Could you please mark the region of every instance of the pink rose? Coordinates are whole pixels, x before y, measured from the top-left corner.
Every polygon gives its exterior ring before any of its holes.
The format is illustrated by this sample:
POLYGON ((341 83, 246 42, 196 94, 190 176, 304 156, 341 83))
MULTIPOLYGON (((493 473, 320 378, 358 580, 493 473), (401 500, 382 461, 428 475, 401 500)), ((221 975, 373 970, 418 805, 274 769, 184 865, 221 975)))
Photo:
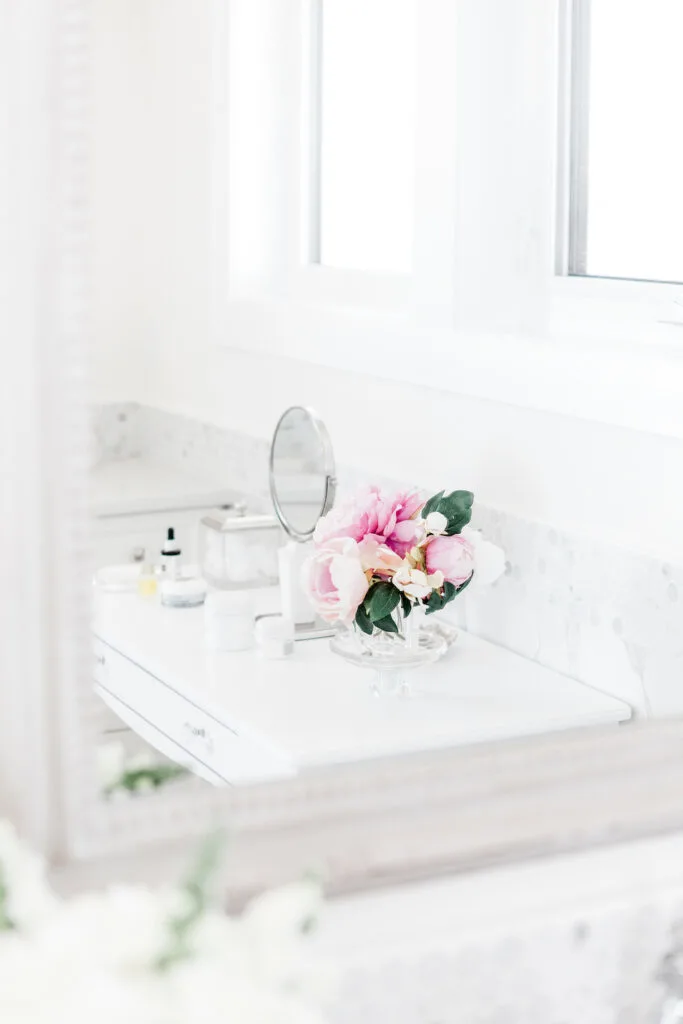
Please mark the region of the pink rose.
POLYGON ((358 607, 365 598, 369 585, 362 566, 358 544, 353 538, 339 537, 332 539, 317 550, 304 564, 302 578, 304 588, 315 610, 324 621, 333 624, 339 622, 349 625, 353 622, 358 607))
POLYGON ((375 535, 368 535, 358 545, 362 568, 375 574, 390 577, 403 566, 403 561, 401 557, 384 543, 382 538, 375 535))
POLYGON ((452 536, 438 536, 431 539, 425 550, 425 561, 428 574, 442 572, 445 579, 458 586, 464 584, 471 576, 474 570, 475 564, 474 548, 470 541, 460 535, 452 536))

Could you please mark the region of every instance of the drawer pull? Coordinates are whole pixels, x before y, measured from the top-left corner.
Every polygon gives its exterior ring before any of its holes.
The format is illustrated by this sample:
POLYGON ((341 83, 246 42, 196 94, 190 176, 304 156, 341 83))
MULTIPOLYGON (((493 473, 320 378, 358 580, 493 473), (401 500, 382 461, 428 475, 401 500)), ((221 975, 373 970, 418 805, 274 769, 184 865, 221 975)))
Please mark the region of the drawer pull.
POLYGON ((209 754, 214 753, 214 742, 210 734, 206 728, 202 726, 194 726, 189 722, 184 722, 184 731, 194 740, 199 740, 209 754))

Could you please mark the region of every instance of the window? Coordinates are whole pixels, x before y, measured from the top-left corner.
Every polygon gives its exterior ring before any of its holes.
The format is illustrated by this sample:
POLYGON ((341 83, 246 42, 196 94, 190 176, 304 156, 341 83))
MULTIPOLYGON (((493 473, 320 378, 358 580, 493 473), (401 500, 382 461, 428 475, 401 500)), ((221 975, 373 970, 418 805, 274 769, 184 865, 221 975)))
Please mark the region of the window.
MULTIPOLYGON (((354 371, 361 365, 378 375, 503 401, 668 431, 681 415, 641 392, 658 341, 666 352, 681 341, 683 264, 683 132, 678 126, 676 103, 683 94, 683 63, 676 52, 683 35, 683 0, 268 0, 213 0, 225 21, 224 34, 212 33, 216 67, 212 124, 212 332, 223 343, 354 371), (616 346, 620 352, 618 387, 611 369, 616 346), (622 395, 627 372, 634 400, 622 395), (591 374, 603 383, 587 388, 591 374)), ((671 380, 667 355, 661 379, 671 380)))
POLYGON ((683 94, 683 2, 679 0, 576 0, 574 25, 572 195, 572 235, 570 243, 570 270, 572 274, 668 282, 683 282, 683 134, 679 109, 683 94))
POLYGON ((414 196, 416 76, 416 0, 319 0, 319 137, 314 144, 319 145, 319 234, 314 261, 336 269, 408 274, 412 266, 414 196))

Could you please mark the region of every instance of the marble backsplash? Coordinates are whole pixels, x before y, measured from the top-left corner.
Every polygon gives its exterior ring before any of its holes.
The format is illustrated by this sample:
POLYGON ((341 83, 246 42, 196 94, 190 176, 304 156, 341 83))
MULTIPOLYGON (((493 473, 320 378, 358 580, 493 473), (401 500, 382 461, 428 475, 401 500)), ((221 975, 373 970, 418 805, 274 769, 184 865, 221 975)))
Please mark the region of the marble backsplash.
MULTIPOLYGON (((505 549, 507 560, 506 575, 490 588, 469 591, 452 608, 457 621, 472 632, 628 702, 641 715, 683 713, 683 568, 528 520, 479 504, 472 524, 505 549)), ((143 455, 158 462, 192 471, 239 490, 258 505, 268 501, 268 442, 145 406, 122 404, 96 407, 93 414, 93 443, 95 460, 129 458, 143 455)), ((368 481, 367 475, 342 466, 338 473, 341 493, 368 481)))

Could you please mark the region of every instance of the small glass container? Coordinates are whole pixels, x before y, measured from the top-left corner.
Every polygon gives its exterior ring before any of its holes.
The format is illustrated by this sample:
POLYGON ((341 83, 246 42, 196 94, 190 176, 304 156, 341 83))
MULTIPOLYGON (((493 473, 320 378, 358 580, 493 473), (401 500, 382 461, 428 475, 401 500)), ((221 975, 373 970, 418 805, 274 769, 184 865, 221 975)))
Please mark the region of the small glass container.
POLYGON ((207 596, 205 607, 205 634, 207 647, 212 651, 235 652, 251 649, 254 642, 254 610, 253 603, 249 595, 238 591, 212 591, 207 596))
POLYGON ((282 659, 291 656, 294 651, 294 626, 292 621, 281 615, 261 615, 256 619, 255 630, 256 643, 262 656, 268 659, 282 659))
POLYGON ((199 531, 199 559, 201 572, 212 587, 225 590, 249 589, 276 586, 278 582, 278 551, 283 542, 283 532, 276 519, 270 515, 249 515, 243 512, 217 510, 201 519, 199 531))
POLYGON ((142 597, 150 598, 156 596, 158 584, 154 568, 151 564, 145 563, 141 567, 137 585, 138 594, 142 597))

